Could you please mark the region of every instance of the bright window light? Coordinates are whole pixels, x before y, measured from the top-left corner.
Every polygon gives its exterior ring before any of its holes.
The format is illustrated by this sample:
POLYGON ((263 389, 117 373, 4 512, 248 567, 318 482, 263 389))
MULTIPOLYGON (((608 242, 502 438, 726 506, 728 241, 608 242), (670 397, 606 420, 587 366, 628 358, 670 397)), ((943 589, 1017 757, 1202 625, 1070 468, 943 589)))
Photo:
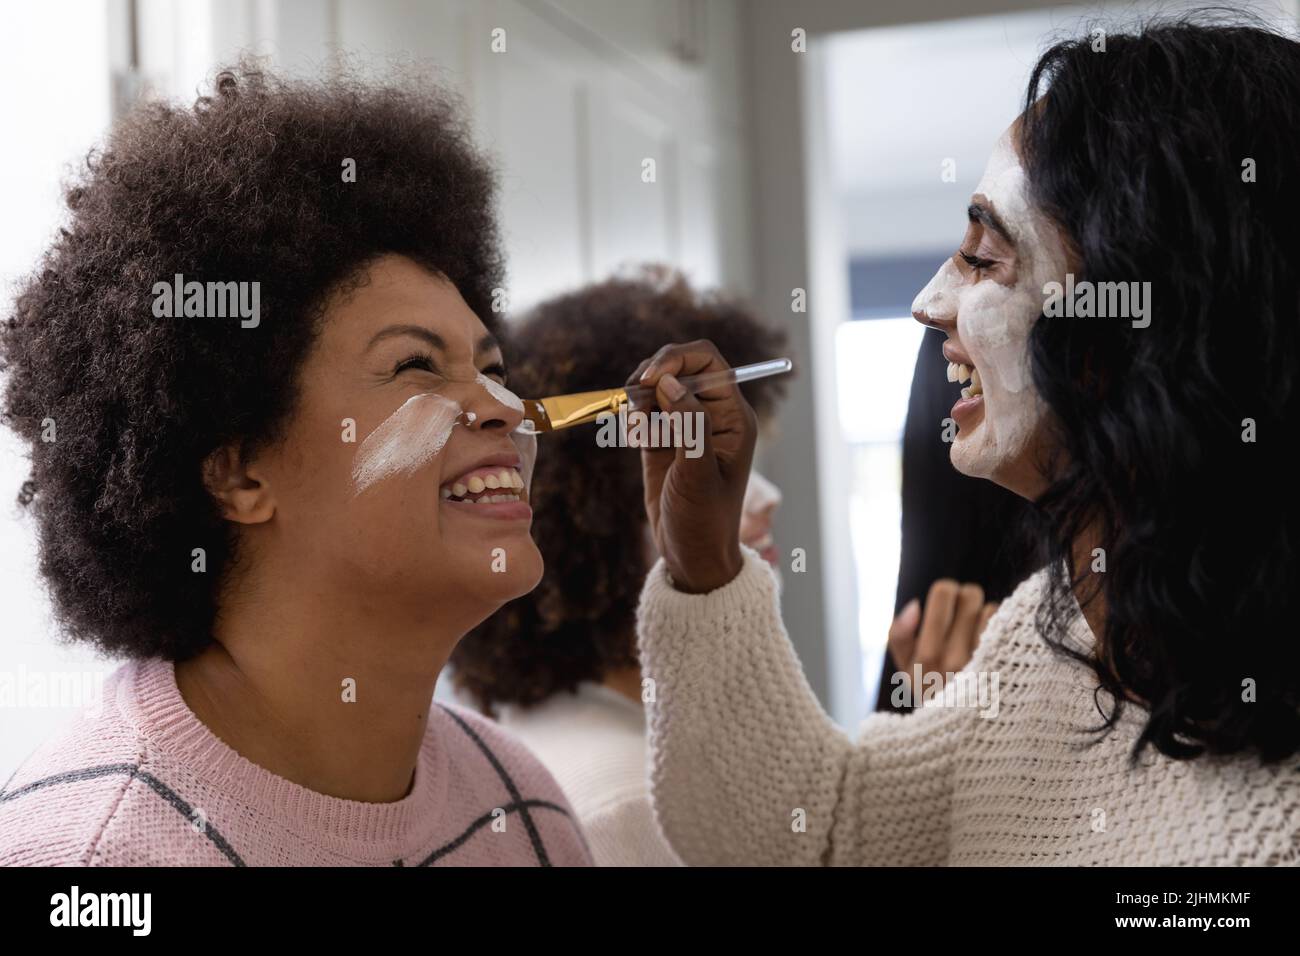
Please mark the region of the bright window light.
MULTIPOLYGON (((5 314, 11 309, 15 282, 38 266, 41 254, 63 221, 61 183, 107 130, 110 112, 110 76, 107 3, 78 0, 46 0, 40 3, 6 5, 0 45, 0 128, 5 138, 5 173, 0 178, 0 208, 5 211, 4 229, 0 231, 0 303, 5 314), (34 42, 40 37, 58 37, 57 44, 34 42)), ((31 673, 107 673, 114 666, 85 648, 60 647, 36 564, 37 547, 33 523, 16 500, 31 467, 20 441, 7 429, 0 428, 0 605, 4 610, 4 641, 0 643, 0 677, 16 695, 31 673)), ((11 707, 0 712, 0 779, 5 779, 40 741, 76 716, 78 707, 11 707)))

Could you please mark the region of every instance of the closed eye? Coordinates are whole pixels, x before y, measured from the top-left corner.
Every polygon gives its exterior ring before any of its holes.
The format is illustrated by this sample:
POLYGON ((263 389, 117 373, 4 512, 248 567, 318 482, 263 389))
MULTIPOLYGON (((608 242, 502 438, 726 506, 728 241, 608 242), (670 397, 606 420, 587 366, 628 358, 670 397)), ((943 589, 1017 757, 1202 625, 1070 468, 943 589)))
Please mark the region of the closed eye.
POLYGON ((981 270, 991 268, 997 264, 996 261, 975 256, 959 250, 958 254, 968 266, 981 270))
POLYGON ((441 374, 432 354, 420 352, 422 353, 414 353, 399 361, 394 367, 393 373, 394 377, 405 371, 413 369, 437 374, 441 374))

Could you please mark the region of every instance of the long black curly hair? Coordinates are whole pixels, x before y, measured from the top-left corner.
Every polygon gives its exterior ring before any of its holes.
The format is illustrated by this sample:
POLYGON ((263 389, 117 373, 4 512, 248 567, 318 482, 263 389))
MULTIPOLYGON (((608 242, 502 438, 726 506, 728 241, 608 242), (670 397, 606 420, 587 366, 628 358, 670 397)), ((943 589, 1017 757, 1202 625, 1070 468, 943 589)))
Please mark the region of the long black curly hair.
MULTIPOLYGON (((531 593, 509 603, 464 637, 451 656, 454 683, 490 715, 498 704, 532 705, 587 680, 601 681, 611 670, 637 665, 633 627, 638 599, 647 571, 641 459, 636 449, 597 448, 595 424, 542 437, 531 493, 535 511, 532 533, 546 561, 543 579, 531 593)), ((640 361, 670 342, 710 338, 731 364, 741 365, 783 355, 785 333, 763 322, 740 300, 695 291, 678 272, 652 265, 560 296, 537 305, 512 332, 506 344, 513 390, 539 396, 610 388, 621 383, 640 361)), ((761 417, 772 413, 784 386, 780 377, 745 383, 741 389, 761 417)))
POLYGON ((210 642, 220 582, 235 556, 232 538, 202 483, 201 462, 216 449, 236 442, 248 449, 273 441, 294 407, 296 373, 312 344, 329 294, 352 284, 371 260, 385 253, 402 254, 452 282, 489 328, 496 327, 489 302, 503 270, 492 203, 495 173, 476 150, 452 100, 417 79, 397 86, 370 85, 346 76, 317 84, 278 80, 249 61, 217 75, 212 92, 188 108, 152 102, 125 118, 65 191, 70 217, 35 273, 24 282, 0 333, 0 352, 7 375, 3 421, 31 444, 32 477, 20 495, 38 519, 41 567, 64 633, 118 656, 184 659, 210 642), (188 281, 260 281, 260 324, 245 329, 238 319, 156 318, 151 290, 179 272, 188 281), (191 570, 195 548, 206 549, 206 574, 191 570), (347 159, 355 160, 355 182, 343 177, 347 159))
POLYGON ((1034 381, 1052 413, 1060 448, 1049 489, 1038 502, 1051 573, 1050 598, 1041 608, 1039 630, 1059 649, 1075 586, 1105 607, 1100 659, 1091 663, 1100 681, 1101 732, 1113 727, 1127 701, 1140 701, 1149 712, 1132 756, 1151 745, 1172 758, 1253 750, 1267 762, 1300 750, 1300 509, 1289 451, 1300 412, 1296 388, 1300 302, 1300 43, 1248 23, 1227 23, 1203 12, 1186 19, 1152 21, 1133 33, 1089 37, 1052 46, 1039 60, 1028 83, 1020 146, 1033 199, 1070 237, 1081 263, 1079 281, 1150 281, 1150 326, 1138 329, 1124 319, 1043 318, 1029 339, 1034 381), (1093 547, 1104 552, 1105 573, 1093 573, 1093 547))

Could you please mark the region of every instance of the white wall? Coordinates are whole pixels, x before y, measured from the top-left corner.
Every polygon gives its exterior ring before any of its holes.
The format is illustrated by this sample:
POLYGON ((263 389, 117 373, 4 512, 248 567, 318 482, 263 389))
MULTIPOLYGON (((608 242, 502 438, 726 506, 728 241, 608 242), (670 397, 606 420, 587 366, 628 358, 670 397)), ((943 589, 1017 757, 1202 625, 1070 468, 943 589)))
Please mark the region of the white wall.
MULTIPOLYGON (((108 122, 110 108, 108 10, 106 4, 67 0, 52 0, 39 4, 17 4, 5 9, 0 53, 0 130, 4 136, 4 173, 0 177, 0 205, 4 223, 0 233, 0 302, 6 313, 16 282, 30 271, 61 223, 61 180, 108 122), (52 58, 41 37, 57 37, 61 56, 52 58)), ((23 445, 8 429, 0 428, 0 786, 37 742, 74 717, 84 705, 93 706, 103 677, 113 667, 86 649, 61 647, 37 575, 36 536, 16 497, 30 470, 23 445)))
POLYGON ((518 310, 548 295, 607 275, 626 263, 655 260, 677 264, 698 282, 748 291, 752 275, 739 36, 741 0, 658 0, 614 3, 591 0, 215 0, 141 0, 146 23, 145 68, 154 87, 189 100, 217 65, 244 51, 267 56, 278 68, 305 75, 330 75, 341 50, 350 66, 381 78, 396 64, 428 71, 463 96, 481 141, 498 160, 502 173, 501 215, 506 237, 511 307, 518 310), (656 182, 642 182, 642 162, 655 160, 656 182), (496 30, 504 31, 505 51, 493 51, 496 30))

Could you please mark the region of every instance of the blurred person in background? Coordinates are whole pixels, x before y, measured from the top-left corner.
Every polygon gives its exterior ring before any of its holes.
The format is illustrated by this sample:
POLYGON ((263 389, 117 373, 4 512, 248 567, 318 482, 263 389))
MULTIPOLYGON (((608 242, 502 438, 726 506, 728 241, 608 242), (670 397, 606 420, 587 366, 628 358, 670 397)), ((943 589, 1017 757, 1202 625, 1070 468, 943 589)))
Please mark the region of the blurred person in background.
MULTIPOLYGON (((536 516, 532 531, 546 563, 542 581, 530 595, 510 603, 466 636, 451 658, 455 688, 524 741, 555 775, 579 817, 598 865, 680 865, 653 820, 648 791, 642 675, 635 648, 635 609, 646 573, 657 557, 644 512, 640 457, 634 449, 597 447, 595 425, 575 427, 542 437, 532 490, 536 516)), ((738 365, 782 356, 786 338, 736 301, 692 289, 681 275, 663 267, 651 267, 542 302, 511 332, 511 388, 524 394, 544 396, 616 387, 645 355, 670 341, 710 338, 738 365)), ((750 471, 739 537, 774 568, 779 560, 771 522, 782 497, 779 489, 757 471, 750 471)), ((783 379, 770 377, 742 385, 769 437, 783 379)))

